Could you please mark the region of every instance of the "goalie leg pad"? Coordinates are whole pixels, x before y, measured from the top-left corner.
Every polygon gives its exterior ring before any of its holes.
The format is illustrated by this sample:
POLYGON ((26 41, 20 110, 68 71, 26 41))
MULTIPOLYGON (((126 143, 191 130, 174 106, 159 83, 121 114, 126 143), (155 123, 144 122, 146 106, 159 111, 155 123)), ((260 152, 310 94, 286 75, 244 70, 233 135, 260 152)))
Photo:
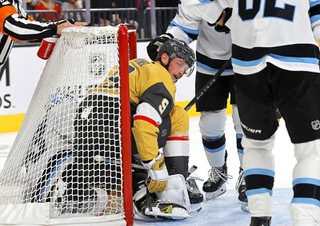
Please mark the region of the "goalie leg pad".
POLYGON ((181 174, 177 174, 169 176, 167 189, 165 191, 156 193, 158 198, 163 200, 167 200, 173 203, 179 204, 180 205, 186 208, 187 211, 189 212, 191 208, 185 179, 181 174))
POLYGON ((160 199, 156 200, 155 194, 145 195, 147 194, 147 190, 145 186, 142 186, 139 191, 136 192, 133 198, 134 202, 134 218, 137 220, 149 221, 169 219, 170 220, 181 220, 185 219, 190 216, 185 208, 182 206, 173 202, 160 199))

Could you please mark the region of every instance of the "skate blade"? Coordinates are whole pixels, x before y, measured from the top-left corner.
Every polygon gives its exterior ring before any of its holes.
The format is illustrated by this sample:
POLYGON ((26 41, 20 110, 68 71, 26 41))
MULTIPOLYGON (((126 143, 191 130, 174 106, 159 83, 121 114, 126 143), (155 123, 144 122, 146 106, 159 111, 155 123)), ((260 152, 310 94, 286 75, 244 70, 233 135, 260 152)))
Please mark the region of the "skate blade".
POLYGON ((249 214, 249 210, 248 203, 246 202, 241 202, 241 210, 245 212, 248 212, 249 214))
POLYGON ((151 211, 148 209, 145 210, 145 215, 148 216, 156 218, 165 218, 175 220, 183 220, 189 217, 191 217, 191 215, 187 213, 187 212, 185 209, 179 208, 176 207, 172 209, 172 212, 166 213, 161 212, 159 208, 155 207, 152 207, 152 211, 151 211))
POLYGON ((200 212, 202 209, 202 203, 199 203, 195 204, 191 204, 191 207, 189 213, 191 213, 200 212))
POLYGON ((214 192, 206 192, 206 200, 211 200, 217 198, 219 196, 220 196, 226 192, 226 186, 225 184, 220 188, 218 188, 220 189, 214 192))

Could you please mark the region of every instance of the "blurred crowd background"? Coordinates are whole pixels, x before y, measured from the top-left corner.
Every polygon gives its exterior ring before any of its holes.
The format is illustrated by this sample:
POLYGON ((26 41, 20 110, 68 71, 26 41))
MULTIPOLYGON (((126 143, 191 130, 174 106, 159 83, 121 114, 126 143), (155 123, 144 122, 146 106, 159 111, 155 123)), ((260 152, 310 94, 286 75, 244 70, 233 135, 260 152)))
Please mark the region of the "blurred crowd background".
POLYGON ((116 25, 120 23, 128 23, 136 26, 138 36, 138 40, 149 40, 160 34, 164 33, 171 20, 172 20, 176 13, 179 0, 99 0, 25 0, 26 7, 29 14, 35 19, 39 21, 54 21, 64 19, 72 19, 75 21, 85 21, 89 23, 93 26, 97 26, 116 25))

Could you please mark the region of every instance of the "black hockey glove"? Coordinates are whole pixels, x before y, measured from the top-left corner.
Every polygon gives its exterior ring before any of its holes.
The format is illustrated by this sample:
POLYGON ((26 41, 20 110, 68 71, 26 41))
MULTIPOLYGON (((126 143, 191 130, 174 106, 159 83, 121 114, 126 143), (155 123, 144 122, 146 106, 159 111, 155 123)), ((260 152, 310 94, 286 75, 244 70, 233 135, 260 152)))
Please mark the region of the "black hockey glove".
POLYGON ((168 40, 172 38, 174 38, 172 34, 168 33, 166 33, 157 37, 148 44, 147 49, 148 56, 149 56, 151 60, 155 61, 161 46, 162 46, 163 42, 164 43, 168 40))
MULTIPOLYGON (((222 23, 223 25, 216 24, 215 29, 218 32, 222 32, 229 33, 230 31, 230 30, 226 25, 226 23, 230 18, 232 14, 232 8, 227 8, 223 10, 226 14, 227 15, 223 18, 222 23)), ((218 19, 217 21, 219 21, 221 18, 223 14, 223 12, 218 19)))

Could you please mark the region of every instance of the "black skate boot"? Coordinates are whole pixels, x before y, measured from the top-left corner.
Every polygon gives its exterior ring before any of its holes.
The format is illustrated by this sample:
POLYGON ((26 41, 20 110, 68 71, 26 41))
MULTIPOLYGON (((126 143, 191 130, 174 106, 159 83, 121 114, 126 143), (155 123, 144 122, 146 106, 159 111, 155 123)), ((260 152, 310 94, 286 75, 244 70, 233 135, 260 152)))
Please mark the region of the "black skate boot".
POLYGON ((225 193, 226 191, 226 184, 227 180, 232 178, 231 176, 227 174, 227 167, 225 163, 222 167, 214 167, 210 169, 208 173, 209 177, 207 181, 203 184, 203 191, 206 192, 206 199, 209 200, 213 199, 225 193))
POLYGON ((200 191, 196 183, 195 179, 191 178, 190 178, 186 180, 187 184, 187 188, 190 201, 190 204, 197 204, 203 202, 203 195, 200 191))
POLYGON ((241 205, 241 209, 246 212, 249 212, 248 206, 248 202, 247 197, 245 193, 246 191, 246 187, 244 175, 244 172, 242 168, 240 168, 239 172, 239 176, 236 185, 236 189, 238 193, 238 200, 240 201, 241 205))
POLYGON ((251 222, 249 226, 270 226, 271 224, 271 217, 251 217, 251 222))
POLYGON ((187 178, 186 183, 186 185, 190 202, 191 206, 190 212, 199 212, 202 208, 202 204, 201 204, 203 201, 204 200, 203 195, 199 189, 196 182, 194 178, 187 178))

